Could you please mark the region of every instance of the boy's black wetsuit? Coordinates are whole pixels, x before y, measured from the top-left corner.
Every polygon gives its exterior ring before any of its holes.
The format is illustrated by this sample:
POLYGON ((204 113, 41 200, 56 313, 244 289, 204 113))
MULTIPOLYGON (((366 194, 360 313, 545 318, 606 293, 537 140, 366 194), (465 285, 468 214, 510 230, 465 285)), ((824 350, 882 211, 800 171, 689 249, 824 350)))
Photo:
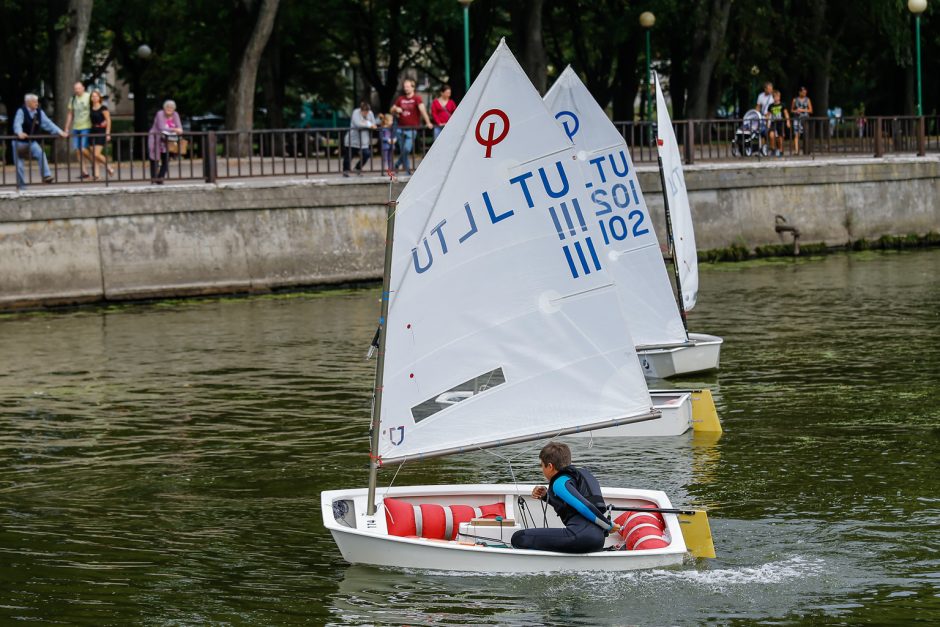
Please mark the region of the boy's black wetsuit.
POLYGON ((588 470, 568 466, 560 471, 551 481, 545 498, 565 524, 565 528, 541 528, 521 530, 513 534, 511 541, 513 548, 531 549, 571 553, 583 553, 599 551, 603 548, 605 538, 612 525, 604 517, 605 506, 598 481, 588 470))

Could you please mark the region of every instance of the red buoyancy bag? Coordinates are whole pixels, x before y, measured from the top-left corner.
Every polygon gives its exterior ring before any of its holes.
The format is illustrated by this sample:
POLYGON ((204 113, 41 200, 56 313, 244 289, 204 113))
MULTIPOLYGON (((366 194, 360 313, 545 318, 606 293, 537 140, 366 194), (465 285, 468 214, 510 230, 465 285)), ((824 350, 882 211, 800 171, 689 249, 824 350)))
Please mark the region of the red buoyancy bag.
MULTIPOLYGON (((620 534, 625 540, 624 548, 630 550, 641 550, 667 547, 669 543, 665 536, 665 520, 660 512, 635 512, 629 511, 623 513, 614 521, 621 526, 620 534)), ((644 508, 656 508, 655 504, 636 506, 644 508)))
POLYGON ((456 538, 461 522, 468 522, 474 518, 488 518, 505 517, 505 503, 497 503, 480 506, 459 505, 443 506, 435 504, 426 504, 416 505, 394 498, 384 498, 388 534, 398 536, 416 536, 432 539, 442 539, 451 540, 456 538))

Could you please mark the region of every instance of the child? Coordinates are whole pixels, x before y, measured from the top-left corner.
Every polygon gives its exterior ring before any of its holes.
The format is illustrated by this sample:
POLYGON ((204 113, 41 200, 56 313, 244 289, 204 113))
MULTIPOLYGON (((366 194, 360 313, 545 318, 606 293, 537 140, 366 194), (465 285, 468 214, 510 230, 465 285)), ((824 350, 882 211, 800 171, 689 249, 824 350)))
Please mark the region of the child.
POLYGON ((563 443, 551 442, 543 447, 539 455, 543 474, 549 482, 548 486, 536 486, 532 492, 533 498, 548 501, 564 524, 565 528, 539 528, 520 530, 513 534, 511 541, 513 548, 543 550, 570 553, 585 553, 603 550, 607 532, 619 530, 619 526, 607 520, 604 513, 606 509, 599 484, 589 470, 572 467, 570 448, 563 443))
POLYGON ((783 149, 784 135, 790 127, 790 121, 789 112, 781 101, 781 92, 778 90, 773 90, 773 96, 774 100, 767 110, 767 116, 770 121, 769 140, 770 148, 775 151, 775 156, 781 157, 783 149))
POLYGON ((383 170, 386 172, 392 170, 393 166, 394 147, 397 141, 393 124, 394 118, 392 113, 380 114, 381 122, 379 133, 381 145, 382 163, 383 170))

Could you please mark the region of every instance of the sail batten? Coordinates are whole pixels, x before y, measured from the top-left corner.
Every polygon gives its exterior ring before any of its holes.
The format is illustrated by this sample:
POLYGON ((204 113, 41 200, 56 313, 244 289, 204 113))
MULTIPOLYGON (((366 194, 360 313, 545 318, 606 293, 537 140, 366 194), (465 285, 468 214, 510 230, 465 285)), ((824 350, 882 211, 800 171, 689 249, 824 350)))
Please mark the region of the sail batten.
POLYGON ((651 404, 642 373, 607 269, 610 264, 599 242, 603 236, 590 211, 591 202, 575 152, 504 43, 500 44, 398 199, 390 274, 390 294, 378 455, 387 461, 429 457, 510 440, 532 439, 626 417, 648 415, 651 404))
POLYGON ((688 340, 660 247, 628 148, 622 136, 573 70, 568 66, 545 96, 544 101, 578 152, 579 162, 590 187, 593 212, 600 225, 604 252, 612 262, 608 269, 616 282, 620 301, 625 313, 636 346, 686 344, 688 340))

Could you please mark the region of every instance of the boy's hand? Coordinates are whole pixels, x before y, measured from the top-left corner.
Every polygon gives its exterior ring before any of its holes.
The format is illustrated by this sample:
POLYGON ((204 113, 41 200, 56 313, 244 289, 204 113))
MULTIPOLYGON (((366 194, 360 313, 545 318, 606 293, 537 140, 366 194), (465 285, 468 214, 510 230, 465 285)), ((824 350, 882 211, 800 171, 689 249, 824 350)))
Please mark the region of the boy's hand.
POLYGON ((547 486, 536 486, 532 491, 532 497, 541 500, 547 493, 547 486))

